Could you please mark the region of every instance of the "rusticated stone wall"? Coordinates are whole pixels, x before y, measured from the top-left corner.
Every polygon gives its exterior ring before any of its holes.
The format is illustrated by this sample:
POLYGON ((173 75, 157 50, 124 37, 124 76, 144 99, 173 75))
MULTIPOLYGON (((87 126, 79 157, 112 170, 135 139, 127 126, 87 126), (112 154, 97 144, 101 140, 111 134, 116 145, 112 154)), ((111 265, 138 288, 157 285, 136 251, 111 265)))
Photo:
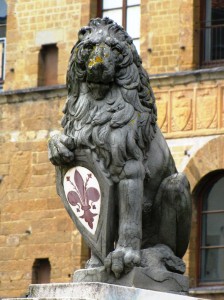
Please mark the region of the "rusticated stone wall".
MULTIPOLYGON (((51 282, 62 282, 71 281, 70 276, 74 269, 80 268, 88 257, 88 251, 74 226, 70 220, 55 191, 55 178, 53 166, 48 162, 47 153, 47 138, 60 129, 61 112, 66 96, 66 91, 64 86, 56 88, 40 88, 14 92, 6 92, 0 95, 0 101, 1 117, 0 126, 2 130, 0 138, 1 143, 0 172, 2 180, 0 185, 1 209, 0 232, 0 275, 0 296, 18 296, 23 295, 31 281, 33 261, 37 258, 49 258, 52 269, 51 282)), ((178 170, 187 172, 193 189, 196 181, 191 173, 189 165, 191 161, 201 148, 205 147, 210 141, 222 135, 224 130, 223 115, 223 72, 222 68, 212 72, 200 72, 200 80, 196 80, 199 75, 194 73, 171 74, 164 77, 155 76, 150 79, 156 96, 158 108, 158 122, 162 129, 177 164, 178 170)), ((191 287, 196 285, 196 252, 195 243, 197 228, 196 216, 194 211, 192 238, 190 247, 184 259, 187 265, 187 272, 191 279, 191 287)), ((210 169, 221 167, 216 161, 210 161, 210 169)))
POLYGON ((51 44, 56 44, 58 48, 58 76, 57 80, 59 85, 65 83, 65 78, 70 52, 77 38, 77 33, 81 26, 87 25, 91 16, 96 16, 96 1, 86 0, 59 0, 40 0, 36 1, 30 0, 22 0, 18 1, 12 0, 8 0, 7 3, 8 8, 7 25, 6 76, 4 86, 4 90, 11 90, 25 88, 36 87, 38 80, 38 56, 42 45, 51 44))
POLYGON ((41 90, 21 92, 4 95, 0 95, 0 112, 1 116, 0 125, 1 130, 0 141, 0 174, 1 178, 0 191, 0 297, 20 296, 25 294, 28 286, 31 282, 33 264, 35 259, 48 258, 51 265, 51 282, 70 282, 74 269, 82 268, 89 254, 87 248, 83 243, 81 236, 75 228, 56 193, 54 168, 48 160, 47 149, 47 139, 51 133, 60 128, 61 111, 65 100, 66 91, 62 88, 54 90, 41 90))
POLYGON ((188 0, 184 1, 176 0, 163 0, 159 1, 155 0, 141 0, 141 53, 144 64, 150 74, 154 74, 180 71, 193 69, 199 65, 199 39, 200 31, 198 30, 200 22, 200 0, 188 0))
MULTIPOLYGON (((8 0, 7 36, 6 77, 4 86, 4 90, 10 90, 37 86, 38 60, 38 55, 42 45, 49 44, 56 44, 58 48, 58 84, 65 84, 65 76, 69 57, 71 49, 77 39, 77 33, 81 26, 87 25, 90 18, 97 16, 97 0, 79 0, 75 1, 69 0, 40 0, 36 1, 28 0, 19 0, 21 1, 8 0)), ((143 63, 149 73, 152 74, 190 70, 198 66, 199 60, 199 33, 198 29, 200 16, 199 5, 200 0, 188 0, 184 1, 174 0, 163 0, 159 1, 155 0, 141 0, 141 36, 140 40, 143 63)))
MULTIPOLYGON (((158 111, 158 123, 167 140, 169 146, 173 155, 179 171, 185 172, 190 182, 192 192, 202 177, 213 171, 224 168, 223 142, 224 124, 224 99, 223 95, 224 87, 224 67, 214 69, 169 74, 165 75, 152 76, 151 80, 157 101, 158 111)), ((187 268, 187 273, 190 279, 191 296, 200 297, 207 299, 223 300, 224 292, 223 287, 213 288, 205 287, 198 290, 198 274, 198 245, 200 237, 198 231, 197 199, 194 199, 193 206, 192 225, 191 238, 187 253, 184 258, 187 268)))

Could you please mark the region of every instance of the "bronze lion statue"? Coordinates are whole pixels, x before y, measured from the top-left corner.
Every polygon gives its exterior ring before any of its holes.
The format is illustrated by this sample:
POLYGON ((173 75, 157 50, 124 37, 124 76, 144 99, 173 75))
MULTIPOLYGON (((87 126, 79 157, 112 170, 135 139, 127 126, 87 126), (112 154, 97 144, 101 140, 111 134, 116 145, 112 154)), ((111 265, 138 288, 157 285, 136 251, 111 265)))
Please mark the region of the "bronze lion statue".
POLYGON ((131 38, 123 28, 108 18, 90 20, 89 26, 82 28, 79 32, 77 42, 72 50, 67 73, 67 81, 68 95, 64 110, 64 115, 62 120, 63 134, 54 136, 49 140, 49 158, 54 165, 61 166, 69 164, 76 159, 74 149, 90 149, 98 158, 99 163, 108 173, 113 182, 116 196, 114 201, 116 216, 110 216, 117 219, 118 226, 114 243, 114 248, 103 261, 92 251, 92 256, 88 265, 104 265, 106 269, 110 270, 118 277, 141 263, 141 250, 160 244, 168 246, 178 258, 182 258, 186 251, 188 245, 191 219, 191 199, 188 181, 184 174, 177 172, 173 158, 157 124, 157 112, 155 99, 147 73, 143 68, 142 63, 131 38))

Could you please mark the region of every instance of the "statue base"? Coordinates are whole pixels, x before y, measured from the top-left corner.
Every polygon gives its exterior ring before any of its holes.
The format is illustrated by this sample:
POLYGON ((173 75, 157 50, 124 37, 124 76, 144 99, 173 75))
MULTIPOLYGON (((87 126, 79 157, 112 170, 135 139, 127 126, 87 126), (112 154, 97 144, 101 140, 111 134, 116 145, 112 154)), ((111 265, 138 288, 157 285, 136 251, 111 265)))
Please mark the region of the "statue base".
MULTIPOLYGON (((60 300, 64 299, 73 300, 128 300, 143 300, 147 299, 154 300, 195 300, 200 298, 194 298, 183 295, 178 295, 174 294, 148 290, 130 287, 125 287, 111 284, 99 283, 52 283, 50 284, 34 284, 30 285, 28 299, 36 300, 60 300)), ((26 299, 28 298, 14 298, 14 300, 18 299, 19 300, 26 299)), ((5 300, 13 300, 12 298, 10 299, 2 299, 5 300)))
POLYGON ((157 291, 173 293, 184 294, 188 293, 189 286, 189 282, 188 277, 180 274, 174 273, 167 271, 155 271, 150 268, 135 267, 128 274, 124 274, 121 278, 117 279, 112 273, 108 274, 103 266, 98 268, 84 269, 79 270, 74 273, 73 282, 97 282, 113 284, 121 286, 133 287, 138 288, 157 291))
POLYGON ((156 246, 141 250, 141 259, 140 266, 134 268, 129 272, 125 274, 121 274, 121 276, 118 280, 111 271, 108 275, 107 272, 102 264, 98 264, 92 258, 87 262, 86 269, 79 270, 74 273, 73 282, 98 282, 114 284, 122 286, 133 287, 150 290, 182 294, 186 294, 189 289, 189 281, 187 276, 182 275, 185 271, 185 265, 181 258, 176 257, 171 249, 165 245, 158 244, 156 246))

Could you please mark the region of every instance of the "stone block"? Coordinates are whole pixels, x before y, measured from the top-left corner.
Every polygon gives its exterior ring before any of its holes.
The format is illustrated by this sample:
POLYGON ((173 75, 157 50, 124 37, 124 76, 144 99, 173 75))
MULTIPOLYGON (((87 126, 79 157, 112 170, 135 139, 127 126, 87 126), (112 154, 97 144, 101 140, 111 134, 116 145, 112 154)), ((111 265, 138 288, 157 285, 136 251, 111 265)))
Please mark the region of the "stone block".
POLYGON ((94 300, 131 300, 144 300, 148 299, 153 300, 186 300, 197 299, 182 295, 177 295, 169 293, 165 293, 154 291, 130 287, 125 287, 111 284, 99 283, 89 283, 71 283, 50 284, 34 285, 30 285, 29 290, 29 299, 65 299, 94 300))
MULTIPOLYGON (((48 209, 64 209, 63 204, 61 202, 58 198, 59 197, 57 197, 53 198, 47 199, 47 203, 48 209)), ((56 195, 56 192, 55 193, 56 195)))
POLYGON ((10 273, 10 280, 12 281, 16 281, 21 280, 24 274, 23 271, 14 271, 10 273))
POLYGON ((1 247, 0 249, 0 253, 1 261, 6 261, 14 259, 15 255, 15 251, 14 248, 5 247, 1 247))
POLYGON ((1 245, 5 244, 6 240, 6 236, 4 235, 0 235, 0 245, 1 245))
POLYGON ((8 235, 12 234, 12 235, 16 234, 20 234, 25 233, 25 231, 29 228, 30 224, 31 223, 23 220, 17 220, 13 222, 12 221, 8 222, 3 222, 1 228, 1 234, 4 235, 8 235))
POLYGON ((44 152, 37 152, 33 153, 33 163, 41 164, 42 163, 48 163, 48 167, 49 169, 53 169, 53 168, 49 163, 48 155, 47 151, 42 151, 44 152))
POLYGON ((15 207, 17 203, 18 205, 18 200, 20 200, 22 201, 19 201, 19 205, 20 206, 16 207, 16 212, 18 215, 18 216, 22 213, 26 211, 31 211, 46 210, 47 208, 47 200, 45 199, 36 199, 34 198, 35 196, 35 194, 31 193, 29 193, 29 199, 31 199, 33 198, 35 199, 33 200, 29 200, 25 198, 24 201, 22 198, 23 192, 21 196, 19 194, 16 198, 16 194, 14 197, 14 193, 10 193, 10 197, 9 198, 10 202, 5 205, 4 209, 4 213, 11 213, 15 212, 15 207))
POLYGON ((12 188, 17 189, 15 188, 20 188, 26 186, 27 182, 29 181, 30 167, 29 168, 30 162, 30 153, 28 152, 19 152, 14 155, 11 162, 10 171, 10 175, 13 179, 10 184, 12 188))
POLYGON ((7 246, 14 247, 19 245, 20 244, 20 240, 19 235, 9 235, 7 238, 6 242, 7 246))
POLYGON ((188 290, 189 286, 187 277, 176 273, 172 273, 168 271, 165 272, 156 270, 156 271, 151 268, 134 267, 132 271, 118 279, 116 279, 112 273, 108 274, 103 266, 98 268, 93 268, 89 269, 79 270, 74 273, 74 282, 101 282, 119 285, 146 289, 155 290, 163 292, 186 293, 188 290))
POLYGON ((30 178, 29 186, 43 188, 41 187, 51 186, 55 185, 55 178, 51 176, 50 176, 47 174, 44 174, 40 175, 32 175, 30 178))
POLYGON ((9 164, 0 164, 0 175, 7 175, 9 172, 9 164))

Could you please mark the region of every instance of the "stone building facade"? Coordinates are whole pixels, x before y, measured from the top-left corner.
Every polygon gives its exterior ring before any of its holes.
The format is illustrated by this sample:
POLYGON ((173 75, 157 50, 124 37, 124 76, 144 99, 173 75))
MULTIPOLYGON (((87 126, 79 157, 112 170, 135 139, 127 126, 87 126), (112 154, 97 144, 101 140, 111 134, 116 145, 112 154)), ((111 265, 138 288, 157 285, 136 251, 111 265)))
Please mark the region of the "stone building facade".
MULTIPOLYGON (((56 193, 55 186, 54 169, 47 159, 47 139, 56 132, 61 130, 60 125, 62 110, 66 97, 65 77, 70 51, 77 38, 77 32, 80 27, 87 24, 89 19, 100 15, 105 3, 94 0, 36 0, 8 0, 7 4, 5 60, 2 84, 3 89, 0 94, 0 150, 0 297, 25 295, 28 285, 32 282, 69 282, 74 270, 83 266, 89 255, 88 249, 66 213, 56 193)), ((211 299, 224 299, 224 293, 224 226, 224 206, 222 181, 224 174, 224 74, 222 38, 211 41, 211 32, 223 33, 222 24, 218 24, 215 18, 217 13, 224 17, 222 1, 176 0, 144 0, 140 1, 128 0, 126 5, 139 5, 140 37, 140 51, 144 66, 150 75, 158 106, 158 122, 174 156, 179 171, 185 172, 188 176, 193 194, 193 207, 192 230, 189 248, 184 258, 190 279, 191 295, 211 299), (220 51, 215 52, 214 43, 220 51)))

